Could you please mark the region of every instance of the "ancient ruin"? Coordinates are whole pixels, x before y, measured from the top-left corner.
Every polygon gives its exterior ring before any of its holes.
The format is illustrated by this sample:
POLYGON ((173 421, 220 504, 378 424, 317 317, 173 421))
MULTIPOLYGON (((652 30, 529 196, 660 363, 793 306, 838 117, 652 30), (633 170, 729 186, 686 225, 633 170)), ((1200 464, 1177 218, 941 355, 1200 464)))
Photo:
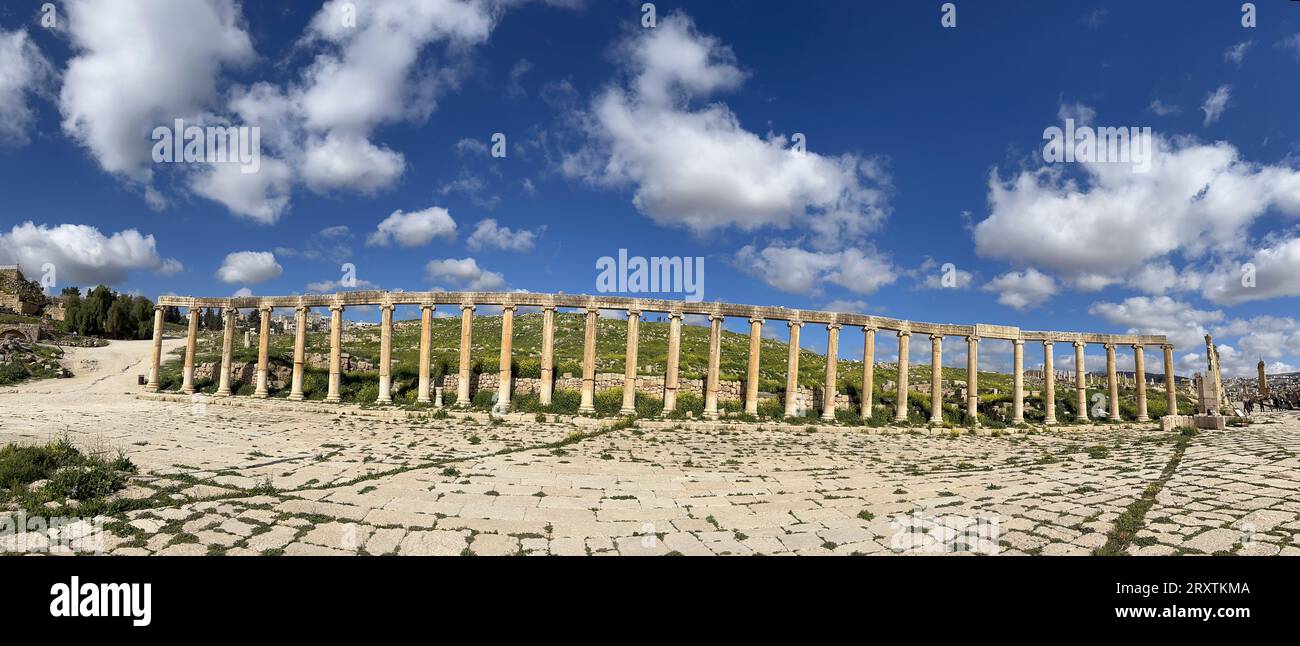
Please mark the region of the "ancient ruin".
MULTIPOLYGON (((580 295, 501 292, 410 292, 362 291, 323 295, 217 298, 162 296, 157 300, 148 390, 158 390, 164 307, 190 308, 181 392, 193 393, 199 308, 222 308, 225 322, 218 396, 231 396, 230 369, 236 318, 240 309, 259 309, 258 356, 255 398, 268 396, 268 349, 271 315, 275 307, 295 309, 295 347, 289 400, 303 400, 306 321, 312 307, 330 309, 329 401, 338 403, 342 358, 343 313, 347 307, 377 305, 381 311, 378 404, 391 402, 393 312, 398 305, 416 305, 421 312, 418 402, 439 404, 440 387, 455 384, 458 406, 470 402, 472 323, 476 306, 489 305, 502 308, 500 373, 497 377, 498 405, 508 408, 511 395, 511 368, 514 313, 521 307, 538 307, 543 314, 540 401, 549 405, 557 382, 553 364, 554 317, 559 308, 578 309, 586 314, 579 412, 593 412, 597 380, 595 358, 597 320, 600 310, 617 310, 627 313, 626 373, 623 380, 623 410, 632 413, 637 384, 638 329, 643 312, 665 313, 670 319, 669 348, 662 385, 664 412, 674 411, 679 390, 678 363, 682 318, 690 314, 709 318, 709 357, 704 389, 704 418, 719 417, 719 365, 721 325, 728 316, 750 321, 750 354, 743 396, 744 411, 756 411, 759 340, 767 321, 785 322, 790 334, 786 393, 798 393, 799 331, 806 324, 826 325, 829 356, 837 357, 840 335, 845 326, 862 331, 864 396, 861 405, 864 418, 870 417, 876 336, 882 330, 896 335, 899 351, 895 421, 907 420, 909 345, 912 334, 930 336, 932 366, 942 366, 942 340, 947 336, 965 337, 969 350, 965 403, 968 414, 975 419, 978 400, 978 352, 980 339, 1005 340, 1013 344, 1013 423, 1024 423, 1024 343, 1042 343, 1046 424, 1056 424, 1053 349, 1056 343, 1070 343, 1075 351, 1073 387, 1076 391, 1080 419, 1087 419, 1088 399, 1084 351, 1088 344, 1106 347, 1109 414, 1118 418, 1119 404, 1116 347, 1132 348, 1138 421, 1148 421, 1144 348, 1157 347, 1162 350, 1168 410, 1178 410, 1172 347, 1163 335, 1103 334, 1023 330, 1010 326, 927 323, 861 314, 707 302, 693 302, 580 295), (430 377, 430 325, 435 307, 458 308, 461 320, 459 373, 435 385, 430 377)), ((939 370, 931 370, 931 421, 941 420, 942 393, 939 370)), ((824 392, 837 393, 837 361, 827 361, 824 392)), ((837 397, 822 397, 820 415, 833 420, 837 397)), ((786 416, 794 415, 798 396, 785 398, 786 416)))

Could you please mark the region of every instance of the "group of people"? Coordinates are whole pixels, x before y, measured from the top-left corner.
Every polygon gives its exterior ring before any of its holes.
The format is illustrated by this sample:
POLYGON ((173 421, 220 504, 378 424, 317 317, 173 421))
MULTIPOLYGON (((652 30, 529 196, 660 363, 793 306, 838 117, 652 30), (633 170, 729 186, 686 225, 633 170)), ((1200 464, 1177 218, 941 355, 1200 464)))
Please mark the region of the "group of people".
POLYGON ((1291 393, 1275 393, 1267 397, 1259 397, 1248 399, 1244 402, 1245 411, 1247 415, 1251 415, 1257 405, 1261 411, 1268 410, 1300 410, 1300 392, 1293 392, 1291 393))

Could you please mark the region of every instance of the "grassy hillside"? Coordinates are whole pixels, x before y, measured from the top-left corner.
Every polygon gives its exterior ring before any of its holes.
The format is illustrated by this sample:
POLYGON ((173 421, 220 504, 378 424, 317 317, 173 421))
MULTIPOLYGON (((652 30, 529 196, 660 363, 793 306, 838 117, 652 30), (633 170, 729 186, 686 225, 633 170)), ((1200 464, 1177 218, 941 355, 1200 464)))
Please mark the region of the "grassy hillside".
MULTIPOLYGON (((581 358, 585 318, 581 313, 557 313, 554 345, 556 374, 581 375, 581 358)), ((538 313, 515 316, 513 350, 515 375, 522 377, 539 377, 542 316, 538 313)), ((419 320, 396 321, 393 340, 394 382, 397 392, 408 393, 417 378, 419 320)), ((499 371, 501 317, 497 316, 474 316, 472 355, 475 373, 499 371)), ((626 320, 598 319, 596 371, 619 373, 625 370, 626 320)), ((640 324, 638 369, 641 374, 662 374, 666 361, 669 324, 652 316, 640 324)), ((432 327, 432 368, 434 376, 458 371, 460 318, 435 318, 432 327)), ((707 369, 708 328, 683 324, 680 370, 683 379, 702 379, 707 369)), ((784 391, 788 350, 785 342, 763 338, 760 356, 760 392, 779 393, 784 391)), ((748 364, 748 334, 722 331, 720 374, 723 380, 743 380, 748 364)), ((1011 375, 980 371, 981 413, 994 411, 999 403, 1011 401, 1011 375)), ((380 332, 377 326, 346 331, 342 349, 355 357, 378 361, 380 332)), ((823 383, 825 356, 806 350, 801 352, 799 384, 819 389, 823 383)), ((372 373, 344 375, 344 400, 373 401, 376 376, 372 373)), ((839 360, 839 391, 858 401, 862 383, 862 361, 839 360)), ((897 380, 895 367, 876 367, 874 402, 892 407, 896 395, 882 390, 883 383, 897 380)), ((292 364, 293 334, 272 335, 269 352, 274 363, 292 364)), ((197 362, 219 362, 221 336, 218 332, 201 334, 197 362)), ((181 350, 171 355, 161 374, 164 389, 179 387, 181 350)), ((309 399, 324 398, 325 370, 308 370, 304 388, 309 399)), ((1074 407, 1072 390, 1058 386, 1058 418, 1069 420, 1074 407)), ((916 421, 928 420, 929 394, 912 393, 909 398, 916 421)), ((235 362, 256 362, 257 347, 243 348, 243 329, 236 332, 235 362)), ((329 353, 328 333, 307 334, 307 353, 329 353)), ((908 378, 912 385, 929 383, 930 366, 912 364, 908 378)), ((966 369, 944 367, 943 379, 965 381, 966 369)), ((960 402, 951 401, 944 416, 955 422, 961 422, 960 402)), ((1163 397, 1148 397, 1151 414, 1163 411, 1163 397)), ((197 384, 207 392, 215 392, 215 384, 197 384)), ((1032 400, 1028 400, 1028 417, 1033 420, 1032 400)), ((251 386, 245 385, 241 392, 251 392, 251 386)))

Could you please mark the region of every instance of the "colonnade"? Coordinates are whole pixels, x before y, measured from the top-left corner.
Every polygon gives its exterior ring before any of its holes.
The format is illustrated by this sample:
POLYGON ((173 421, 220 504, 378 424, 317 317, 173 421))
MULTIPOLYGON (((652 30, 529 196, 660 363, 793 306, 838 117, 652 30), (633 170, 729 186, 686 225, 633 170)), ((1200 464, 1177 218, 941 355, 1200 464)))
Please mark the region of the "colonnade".
POLYGON ((473 320, 477 304, 499 306, 502 310, 498 404, 510 405, 514 315, 519 307, 538 307, 542 314, 539 402, 550 405, 554 392, 554 344, 556 313, 561 306, 585 312, 579 412, 594 413, 597 325, 600 310, 621 310, 627 314, 627 335, 621 413, 634 414, 640 322, 643 311, 662 312, 669 316, 669 334, 663 393, 664 412, 674 411, 678 400, 682 324, 684 315, 706 315, 709 324, 708 357, 704 394, 704 418, 719 418, 719 378, 721 331, 726 317, 749 319, 749 351, 742 410, 757 413, 762 328, 768 320, 785 321, 790 331, 786 378, 785 416, 799 416, 798 385, 801 328, 808 324, 823 324, 828 335, 821 418, 834 420, 840 337, 844 327, 858 327, 863 335, 862 418, 871 418, 877 331, 886 329, 897 334, 898 355, 894 420, 908 420, 910 338, 913 332, 929 334, 931 342, 930 423, 942 423, 942 344, 945 336, 963 336, 967 344, 967 393, 964 403, 969 420, 978 420, 979 343, 983 337, 1013 343, 1013 423, 1024 422, 1024 343, 1041 342, 1044 354, 1043 398, 1046 424, 1056 424, 1054 343, 1072 343, 1075 351, 1075 385, 1079 420, 1088 418, 1088 397, 1084 355, 1087 344, 1101 344, 1106 348, 1108 416, 1119 417, 1116 348, 1121 345, 1132 347, 1139 421, 1148 421, 1144 352, 1147 345, 1163 349, 1168 411, 1177 410, 1172 347, 1163 336, 1030 332, 1007 326, 934 324, 855 314, 754 306, 556 294, 529 294, 486 292, 350 292, 336 295, 226 298, 160 297, 156 311, 148 390, 157 391, 164 307, 190 307, 181 392, 193 393, 198 311, 205 307, 222 307, 225 321, 217 396, 229 396, 235 321, 239 308, 255 307, 261 312, 254 398, 268 397, 269 318, 274 308, 294 307, 296 327, 289 400, 302 400, 307 311, 314 306, 330 309, 328 402, 340 402, 343 311, 349 306, 378 305, 381 312, 378 403, 391 403, 393 311, 401 303, 420 307, 419 375, 417 401, 430 403, 432 386, 429 372, 432 315, 439 304, 459 307, 461 324, 456 405, 469 406, 473 320))

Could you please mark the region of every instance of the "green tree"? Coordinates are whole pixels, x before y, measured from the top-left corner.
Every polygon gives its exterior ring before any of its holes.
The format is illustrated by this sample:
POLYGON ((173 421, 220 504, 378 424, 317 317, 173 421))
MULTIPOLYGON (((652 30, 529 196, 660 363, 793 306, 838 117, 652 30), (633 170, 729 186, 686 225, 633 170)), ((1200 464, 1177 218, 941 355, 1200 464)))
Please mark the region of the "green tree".
POLYGON ((136 322, 132 319, 131 307, 125 299, 116 299, 109 308, 104 326, 104 331, 107 336, 114 338, 133 338, 136 330, 136 322))

